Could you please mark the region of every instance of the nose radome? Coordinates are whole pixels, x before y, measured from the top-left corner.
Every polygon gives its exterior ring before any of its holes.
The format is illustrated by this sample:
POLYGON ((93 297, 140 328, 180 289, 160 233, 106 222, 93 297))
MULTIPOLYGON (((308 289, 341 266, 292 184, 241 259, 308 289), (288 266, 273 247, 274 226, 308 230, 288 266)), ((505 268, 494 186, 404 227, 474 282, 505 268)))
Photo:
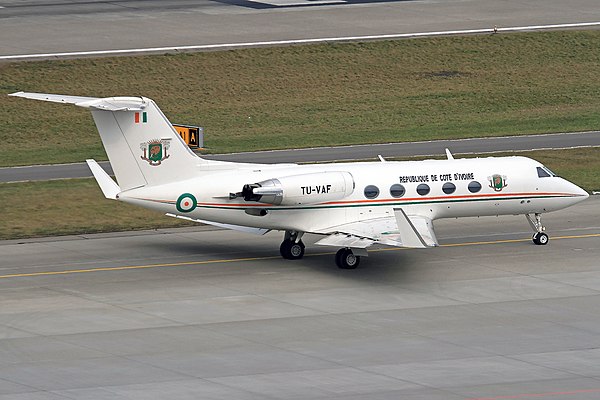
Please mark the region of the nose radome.
POLYGON ((573 194, 580 197, 581 201, 582 201, 588 198, 589 197, 589 193, 580 187, 572 183, 571 184, 573 187, 573 194))

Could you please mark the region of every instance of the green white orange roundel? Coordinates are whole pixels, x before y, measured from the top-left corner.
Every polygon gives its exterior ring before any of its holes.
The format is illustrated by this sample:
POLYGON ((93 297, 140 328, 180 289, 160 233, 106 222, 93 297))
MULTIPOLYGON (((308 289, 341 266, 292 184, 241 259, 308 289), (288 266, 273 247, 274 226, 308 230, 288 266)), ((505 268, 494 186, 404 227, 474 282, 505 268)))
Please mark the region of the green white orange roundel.
POLYGON ((185 193, 180 196, 179 197, 176 202, 176 207, 179 212, 187 213, 192 211, 196 208, 197 204, 197 200, 196 200, 195 196, 189 193, 185 193))

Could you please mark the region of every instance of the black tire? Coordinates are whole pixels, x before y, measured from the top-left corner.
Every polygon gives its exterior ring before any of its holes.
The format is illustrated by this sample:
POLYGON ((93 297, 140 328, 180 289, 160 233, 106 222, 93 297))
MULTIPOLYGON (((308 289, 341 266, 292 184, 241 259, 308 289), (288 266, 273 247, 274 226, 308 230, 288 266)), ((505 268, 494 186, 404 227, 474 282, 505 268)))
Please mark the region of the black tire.
POLYGON ((287 240, 285 240, 281 243, 280 248, 280 252, 281 256, 285 259, 290 259, 291 255, 290 253, 290 249, 291 241, 287 240))
POLYGON ((533 236, 532 241, 533 239, 533 243, 537 244, 539 246, 543 246, 547 245, 550 239, 546 233, 542 232, 536 232, 533 236))
POLYGON ((343 265, 341 259, 343 256, 346 249, 342 248, 336 252, 335 258, 335 262, 336 264, 339 268, 343 268, 343 265))
POLYGON ((547 244, 549 240, 549 236, 546 233, 542 232, 538 232, 534 234, 533 238, 533 242, 537 245, 545 245, 547 244))
POLYGON ((335 258, 337 266, 341 269, 356 269, 360 263, 360 256, 354 255, 351 249, 345 248, 339 250, 336 254, 335 258))
POLYGON ((293 241, 288 240, 284 240, 280 246, 280 252, 281 256, 285 259, 294 260, 300 259, 304 256, 305 246, 301 240, 297 244, 293 241))

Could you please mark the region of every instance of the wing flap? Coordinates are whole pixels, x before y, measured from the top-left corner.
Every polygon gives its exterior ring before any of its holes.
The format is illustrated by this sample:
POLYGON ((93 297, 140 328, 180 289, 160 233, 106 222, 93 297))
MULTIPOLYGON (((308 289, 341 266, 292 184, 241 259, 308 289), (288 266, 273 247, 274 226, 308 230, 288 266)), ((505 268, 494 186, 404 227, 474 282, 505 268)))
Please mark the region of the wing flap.
POLYGON ((334 233, 314 243, 318 245, 338 247, 359 248, 366 248, 376 242, 372 239, 366 238, 362 238, 354 235, 342 233, 334 233))
POLYGON ((393 209, 394 215, 392 216, 374 218, 331 227, 313 232, 328 235, 315 243, 320 245, 340 247, 359 248, 364 249, 376 243, 398 247, 420 248, 433 247, 438 245, 431 219, 417 215, 407 215, 403 209, 393 209))

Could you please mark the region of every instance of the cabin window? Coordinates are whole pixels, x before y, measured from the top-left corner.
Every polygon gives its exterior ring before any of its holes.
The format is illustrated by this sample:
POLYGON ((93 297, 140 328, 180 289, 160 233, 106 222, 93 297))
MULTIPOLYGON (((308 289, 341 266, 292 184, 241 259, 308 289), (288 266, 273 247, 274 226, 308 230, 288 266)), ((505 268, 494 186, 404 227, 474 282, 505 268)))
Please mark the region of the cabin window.
POLYGON ((390 188, 390 195, 395 198, 399 198, 405 195, 405 189, 403 185, 399 184, 393 184, 390 188))
POLYGON ((446 194, 451 194, 455 192, 456 188, 456 187, 453 183, 449 182, 445 182, 442 187, 442 191, 446 194))
POLYGON ((476 181, 471 181, 468 185, 468 190, 472 193, 476 193, 480 191, 482 187, 480 183, 476 181))
POLYGON ((379 190, 377 186, 371 185, 369 185, 365 187, 364 192, 365 197, 371 199, 377 198, 379 194, 379 190))
POLYGON ((419 184, 416 189, 418 194, 422 196, 427 195, 430 191, 430 187, 426 184, 419 184))

